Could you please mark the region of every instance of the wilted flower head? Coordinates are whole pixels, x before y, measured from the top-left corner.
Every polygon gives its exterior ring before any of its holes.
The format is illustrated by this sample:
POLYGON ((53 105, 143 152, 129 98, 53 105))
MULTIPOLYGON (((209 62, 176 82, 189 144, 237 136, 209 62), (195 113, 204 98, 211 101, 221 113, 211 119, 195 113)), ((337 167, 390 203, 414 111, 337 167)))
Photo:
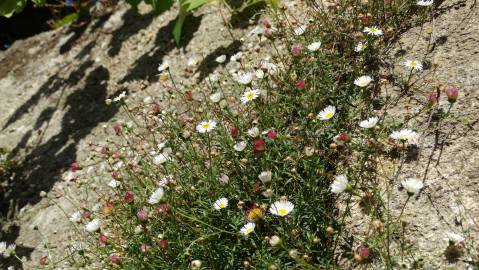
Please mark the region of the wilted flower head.
POLYGON ((114 179, 112 179, 108 184, 109 187, 114 188, 118 188, 116 187, 120 186, 121 182, 114 179))
POLYGON ((373 128, 377 123, 379 119, 376 117, 371 117, 367 119, 360 122, 359 121, 359 126, 362 128, 366 129, 373 128))
POLYGON ((222 93, 221 92, 217 92, 213 94, 209 97, 212 102, 215 103, 219 102, 220 101, 222 97, 222 93))
POLYGON ((239 72, 239 73, 235 75, 235 78, 238 83, 245 85, 250 84, 253 78, 253 73, 247 72, 239 72))
POLYGON ((193 270, 197 270, 201 268, 202 262, 199 260, 193 260, 191 263, 191 267, 193 270))
POLYGON ((89 232, 93 232, 97 231, 100 227, 102 222, 101 221, 101 220, 97 218, 95 219, 94 219, 85 225, 85 230, 89 232))
POLYGON ((209 121, 203 121, 199 123, 196 127, 197 131, 200 133, 207 133, 211 131, 216 128, 217 123, 216 122, 212 120, 207 120, 209 121))
POLYGON ((241 142, 236 143, 233 148, 235 149, 233 150, 240 152, 244 150, 247 145, 247 142, 243 141, 239 141, 241 142))
POLYGON ((367 42, 358 42, 355 47, 355 49, 354 47, 355 52, 360 52, 366 49, 367 47, 367 42))
POLYGON ((163 187, 159 187, 151 194, 149 198, 148 203, 152 205, 157 203, 161 200, 164 195, 164 191, 163 187))
POLYGON ((397 140, 411 142, 417 137, 417 133, 413 131, 410 129, 400 129, 402 130, 392 132, 390 135, 391 138, 397 140))
POLYGON ((359 87, 363 88, 367 86, 372 82, 372 78, 369 76, 360 76, 354 80, 354 84, 359 87))
POLYGON ((347 189, 348 187, 348 180, 346 176, 344 175, 336 175, 335 178, 334 182, 331 185, 331 192, 337 194, 341 193, 347 189))
POLYGON ((270 181, 271 183, 272 176, 272 172, 270 171, 264 171, 262 172, 258 175, 258 178, 265 184, 269 183, 270 181))
POLYGON ((421 180, 413 178, 408 178, 404 180, 401 183, 403 187, 407 192, 410 196, 418 193, 423 187, 423 183, 421 180))
POLYGON ((80 223, 81 221, 82 215, 80 211, 78 211, 74 212, 70 217, 69 220, 74 223, 80 223))
POLYGON ((221 199, 216 200, 213 205, 216 210, 220 210, 226 208, 228 205, 228 199, 226 198, 219 198, 221 199))
POLYGON ((283 217, 289 214, 294 208, 294 204, 286 200, 282 200, 274 202, 270 207, 269 210, 273 215, 275 215, 283 217))
POLYGON ((246 236, 253 232, 255 228, 255 223, 250 222, 246 224, 240 229, 240 231, 241 233, 246 236))
POLYGON ((224 174, 221 174, 218 178, 219 181, 224 184, 228 184, 229 183, 229 179, 228 175, 224 174))
POLYGON ((260 132, 258 127, 254 127, 250 129, 247 132, 248 136, 253 137, 251 138, 255 138, 259 136, 260 132))
POLYGON ((241 95, 241 100, 244 104, 254 100, 255 99, 260 96, 260 91, 255 89, 250 89, 243 93, 242 97, 241 95))
POLYGON ((163 63, 158 66, 158 71, 161 72, 169 68, 169 62, 166 60, 162 62, 163 63))
POLYGON ((318 118, 321 120, 328 120, 332 118, 335 114, 336 112, 336 108, 333 106, 328 106, 319 113, 317 117, 318 118))
POLYGON ((373 26, 369 27, 365 27, 363 31, 363 32, 369 34, 367 35, 377 36, 381 36, 383 33, 383 31, 377 27, 376 26, 373 26))
POLYGON ((133 202, 135 197, 133 192, 129 191, 126 191, 124 195, 124 201, 127 203, 131 203, 133 202))
POLYGON ((404 62, 404 66, 410 70, 413 71, 421 71, 423 70, 423 66, 421 62, 417 60, 407 60, 404 62))
POLYGON ((123 91, 123 92, 118 95, 118 96, 113 99, 113 101, 117 102, 123 99, 127 96, 126 91, 123 91))
POLYGON ((308 26, 307 24, 302 24, 304 25, 301 25, 297 27, 294 29, 294 33, 296 36, 300 36, 300 35, 304 34, 304 33, 306 30, 308 26))
POLYGON ((241 59, 243 55, 243 53, 241 52, 239 52, 235 54, 230 57, 230 60, 234 62, 235 62, 241 59))
POLYGON ((320 48, 321 44, 321 42, 317 41, 319 42, 314 42, 308 45, 308 47, 307 47, 309 51, 313 52, 318 50, 320 48))

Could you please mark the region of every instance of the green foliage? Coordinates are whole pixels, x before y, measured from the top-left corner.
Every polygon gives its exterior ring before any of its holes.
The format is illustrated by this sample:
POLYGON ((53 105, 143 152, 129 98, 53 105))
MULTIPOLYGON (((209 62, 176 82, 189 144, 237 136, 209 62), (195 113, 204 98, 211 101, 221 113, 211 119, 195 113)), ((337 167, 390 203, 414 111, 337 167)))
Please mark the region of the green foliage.
POLYGON ((26 4, 27 0, 2 0, 0 3, 0 16, 3 16, 8 18, 12 16, 14 13, 18 13, 22 11, 24 8, 26 4))
POLYGON ((52 27, 55 29, 62 27, 71 23, 77 20, 80 14, 80 12, 76 12, 65 16, 65 17, 55 22, 52 27))

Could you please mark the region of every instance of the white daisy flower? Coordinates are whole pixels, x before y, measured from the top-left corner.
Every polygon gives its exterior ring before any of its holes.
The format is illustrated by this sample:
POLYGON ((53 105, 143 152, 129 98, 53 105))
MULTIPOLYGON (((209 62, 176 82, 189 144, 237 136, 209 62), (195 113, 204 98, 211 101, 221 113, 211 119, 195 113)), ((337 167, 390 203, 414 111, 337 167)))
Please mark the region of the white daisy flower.
POLYGON ((235 62, 241 59, 243 55, 243 53, 241 52, 239 52, 235 54, 230 57, 230 60, 234 62, 235 62))
POLYGON ((421 180, 413 178, 407 178, 401 182, 401 184, 405 190, 406 190, 409 195, 413 195, 418 193, 423 187, 423 183, 421 180))
POLYGON ((347 189, 348 187, 348 180, 346 176, 344 175, 336 175, 335 178, 334 182, 331 185, 331 192, 337 194, 341 193, 347 189))
POLYGON ((317 41, 319 42, 314 42, 308 45, 307 47, 310 52, 314 52, 318 50, 320 48, 321 44, 321 42, 317 41))
POLYGON ((216 210, 220 210, 226 208, 228 205, 228 199, 226 198, 219 198, 221 199, 216 200, 213 205, 216 210))
POLYGON ((264 171, 262 172, 258 175, 258 178, 265 184, 270 183, 272 179, 272 172, 270 171, 264 171))
POLYGON ((169 68, 169 63, 166 59, 164 62, 163 60, 163 63, 158 66, 158 71, 161 72, 169 68))
POLYGON ((404 66, 412 71, 418 71, 418 72, 423 70, 423 66, 421 62, 416 60, 406 60, 404 64, 404 66))
POLYGON ((332 118, 335 114, 336 112, 336 108, 333 106, 328 106, 319 113, 317 117, 318 118, 321 120, 328 120, 332 118))
POLYGON ((354 80, 354 84, 359 87, 363 88, 369 85, 373 80, 370 76, 360 76, 354 80))
POLYGON ((355 52, 359 52, 364 51, 367 47, 367 42, 358 42, 355 47, 354 50, 355 52))
POLYGON ((367 119, 360 122, 359 121, 359 125, 361 128, 368 129, 375 127, 379 119, 377 118, 379 117, 371 117, 367 119))
POLYGON ((239 83, 245 85, 250 84, 253 78, 253 74, 249 72, 239 72, 239 73, 235 75, 235 80, 239 83))
POLYGON ((383 33, 383 31, 377 27, 376 26, 373 26, 369 27, 365 27, 363 31, 363 32, 369 34, 367 35, 377 36, 381 36, 383 33))
POLYGON ((459 234, 452 232, 448 232, 447 234, 446 232, 446 237, 445 239, 450 242, 457 243, 459 243, 465 241, 465 238, 460 234, 459 234))
POLYGON ((217 92, 213 94, 209 97, 212 102, 215 103, 219 102, 220 101, 222 97, 222 93, 221 92, 217 92))
POLYGON ((118 188, 116 187, 120 186, 121 182, 114 179, 112 179, 108 184, 109 187, 114 188, 118 188))
POLYGON ((392 132, 390 135, 391 138, 396 140, 412 142, 417 137, 417 133, 413 131, 410 129, 403 129, 401 130, 392 132))
POLYGON ((164 195, 164 191, 163 187, 158 187, 150 196, 148 202, 151 205, 157 204, 162 198, 164 195))
POLYGON ((100 219, 96 218, 94 219, 85 225, 85 230, 89 232, 93 232, 97 231, 100 227, 102 222, 101 221, 100 219))
POLYGON ((245 104, 251 101, 252 101, 258 97, 259 97, 260 93, 260 91, 255 89, 250 89, 243 93, 242 97, 241 95, 241 100, 243 104, 245 104))
POLYGON ((422 6, 431 6, 433 4, 433 0, 418 0, 416 3, 417 5, 422 6))
POLYGON ((250 223, 245 224, 240 230, 241 233, 246 236, 253 232, 255 228, 255 223, 250 222, 250 223))
POLYGON ((252 137, 250 138, 255 138, 259 136, 260 132, 258 127, 254 127, 248 130, 247 131, 248 136, 252 137))
POLYGON ((275 215, 283 217, 289 214, 294 208, 294 204, 286 200, 282 200, 274 202, 270 207, 269 210, 273 215, 275 215))
POLYGON ((15 244, 12 244, 8 245, 8 246, 3 253, 4 256, 8 258, 8 257, 12 256, 15 252, 16 246, 15 244))
POLYGON ((82 215, 80 211, 76 211, 78 212, 74 212, 70 217, 69 220, 74 223, 80 223, 81 221, 82 215))
POLYGON ((243 141, 236 143, 233 148, 235 149, 233 150, 240 152, 244 150, 247 145, 247 142, 243 141))
POLYGON ((224 63, 226 60, 226 55, 221 55, 219 56, 214 60, 218 63, 224 63))
POLYGON ((307 24, 302 24, 304 25, 301 25, 295 28, 294 30, 294 34, 297 36, 303 35, 306 30, 308 26, 307 24))
POLYGON ((196 127, 196 130, 200 133, 206 133, 210 132, 214 129, 215 129, 217 124, 216 122, 212 120, 207 120, 209 121, 203 121, 199 123, 196 127))

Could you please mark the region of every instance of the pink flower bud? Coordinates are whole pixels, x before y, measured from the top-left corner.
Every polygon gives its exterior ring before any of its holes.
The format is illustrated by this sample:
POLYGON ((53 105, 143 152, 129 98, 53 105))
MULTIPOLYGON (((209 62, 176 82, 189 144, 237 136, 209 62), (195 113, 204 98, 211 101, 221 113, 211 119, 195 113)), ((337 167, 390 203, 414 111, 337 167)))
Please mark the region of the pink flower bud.
POLYGON ((116 135, 119 136, 121 133, 121 126, 119 124, 115 124, 113 127, 114 130, 116 135))
POLYGON ((78 162, 74 162, 69 165, 70 171, 74 172, 81 169, 81 167, 79 163, 78 162))
POLYGON ((275 139, 276 137, 277 139, 277 132, 273 130, 269 130, 267 133, 267 138, 271 140, 275 139))
POLYGON ((159 241, 160 248, 164 250, 166 250, 168 247, 168 240, 163 239, 159 241))
POLYGON ((42 256, 39 260, 39 265, 43 265, 41 266, 45 265, 47 260, 47 256, 46 255, 42 256))
POLYGON ((457 101, 459 92, 459 89, 454 87, 449 87, 445 89, 445 92, 448 98, 448 101, 451 103, 453 103, 457 101))
POLYGON ((84 210, 82 214, 83 217, 87 219, 89 219, 91 217, 92 213, 88 210, 84 210))
POLYGON ((111 174, 112 178, 116 180, 120 179, 121 178, 120 174, 116 171, 113 171, 111 174))
POLYGON ((147 211, 143 210, 141 210, 137 212, 137 216, 140 221, 144 222, 148 219, 148 215, 147 211))
POLYGON ((154 102, 152 105, 152 112, 156 114, 160 112, 161 110, 161 109, 158 103, 154 102))
POLYGON ((301 52, 301 47, 298 45, 296 45, 291 48, 291 53, 295 56, 299 55, 301 52))
POLYGON ((338 139, 340 141, 344 143, 346 143, 350 141, 350 138, 348 134, 343 132, 339 134, 338 139))
POLYGON ((107 241, 107 236, 103 234, 100 234, 99 237, 98 242, 100 246, 105 246, 105 245, 107 241))
POLYGON ((236 137, 237 137, 239 133, 239 129, 236 127, 232 127, 230 130, 231 136, 235 138, 236 137))
POLYGON ((110 261, 114 264, 118 264, 120 261, 120 257, 118 255, 114 254, 113 253, 110 257, 110 261))
POLYGON ((146 244, 142 244, 140 247, 140 251, 143 253, 144 253, 148 252, 149 248, 146 244))
POLYGON ((434 93, 432 94, 430 94, 428 98, 428 106, 431 106, 437 103, 438 99, 437 95, 434 93))
POLYGON ((303 90, 305 87, 305 81, 303 80, 297 80, 296 83, 296 88, 299 90, 303 90))
POLYGON ((267 19, 263 19, 261 22, 261 26, 266 29, 271 27, 270 23, 267 19))
POLYGON ((358 250, 358 254, 363 258, 368 258, 370 256, 370 252, 368 248, 366 247, 359 247, 358 250))
POLYGON ((254 152, 257 153, 265 151, 266 146, 265 142, 261 139, 256 139, 253 144, 254 152))
POLYGON ((126 193, 125 191, 124 200, 127 203, 132 203, 134 200, 134 193, 129 191, 127 191, 126 193))
POLYGON ((160 204, 156 209, 155 207, 154 214, 157 215, 165 215, 169 213, 170 209, 169 205, 167 203, 164 203, 160 204))

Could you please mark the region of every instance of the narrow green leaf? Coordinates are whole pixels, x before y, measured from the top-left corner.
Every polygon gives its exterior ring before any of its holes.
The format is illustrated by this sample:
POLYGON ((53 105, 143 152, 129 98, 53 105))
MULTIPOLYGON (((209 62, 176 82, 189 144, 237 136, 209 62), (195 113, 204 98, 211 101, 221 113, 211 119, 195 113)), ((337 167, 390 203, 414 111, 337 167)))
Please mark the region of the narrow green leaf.
POLYGON ((77 20, 79 16, 79 12, 77 12, 68 15, 57 21, 53 24, 53 28, 56 29, 69 24, 77 20))

